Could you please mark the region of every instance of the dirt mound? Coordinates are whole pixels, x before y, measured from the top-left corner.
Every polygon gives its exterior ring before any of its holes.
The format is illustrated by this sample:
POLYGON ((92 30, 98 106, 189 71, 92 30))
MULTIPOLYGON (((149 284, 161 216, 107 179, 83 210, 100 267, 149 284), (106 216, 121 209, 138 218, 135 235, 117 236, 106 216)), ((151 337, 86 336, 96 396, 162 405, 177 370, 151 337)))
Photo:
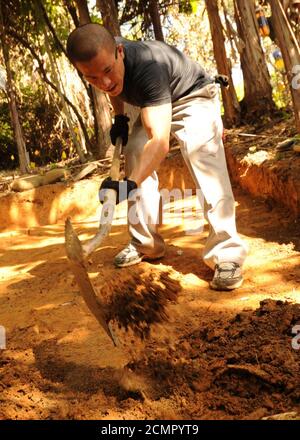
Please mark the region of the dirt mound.
POLYGON ((281 301, 265 300, 256 311, 244 311, 229 319, 223 315, 212 321, 209 315, 198 330, 183 336, 175 346, 165 350, 164 356, 160 350, 154 351, 147 359, 130 365, 132 371, 143 371, 150 381, 159 384, 151 398, 167 398, 171 394, 182 399, 186 407, 182 415, 189 418, 259 418, 270 412, 283 412, 293 407, 300 407, 300 386, 299 382, 300 366, 299 352, 293 349, 291 345, 293 326, 300 323, 300 306, 281 301))
POLYGON ((300 371, 299 352, 291 347, 291 329, 300 322, 300 305, 280 301, 266 300, 255 311, 243 311, 233 316, 226 313, 202 313, 198 330, 184 333, 174 345, 165 340, 157 341, 147 340, 139 359, 133 359, 123 368, 108 368, 88 367, 64 360, 58 353, 59 343, 54 338, 36 345, 34 349, 35 363, 30 366, 29 359, 21 367, 15 356, 3 353, 0 362, 0 385, 3 392, 11 387, 15 390, 14 398, 9 402, 4 396, 1 403, 0 418, 82 418, 83 407, 88 403, 88 411, 84 410, 84 417, 112 418, 126 412, 128 418, 215 419, 256 419, 293 410, 299 414, 300 408, 300 390, 299 377, 300 371), (71 405, 52 399, 62 391, 71 405))
POLYGON ((145 271, 139 267, 128 268, 126 273, 114 278, 105 281, 105 286, 100 289, 101 298, 106 298, 107 303, 106 308, 106 313, 109 321, 115 321, 119 328, 131 329, 135 335, 142 339, 149 337, 151 325, 167 322, 168 318, 167 306, 171 302, 176 302, 178 294, 181 290, 181 286, 179 281, 170 276, 175 273, 170 267, 169 270, 159 270, 153 269, 145 271))

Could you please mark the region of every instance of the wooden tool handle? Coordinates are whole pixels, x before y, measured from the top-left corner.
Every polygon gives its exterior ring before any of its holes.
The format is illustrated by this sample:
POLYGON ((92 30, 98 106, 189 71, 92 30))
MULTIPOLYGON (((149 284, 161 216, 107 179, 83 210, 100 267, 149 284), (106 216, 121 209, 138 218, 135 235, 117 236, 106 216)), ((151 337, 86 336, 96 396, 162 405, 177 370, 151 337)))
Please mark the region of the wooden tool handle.
POLYGON ((122 150, 122 139, 123 138, 119 137, 116 139, 116 143, 113 156, 112 163, 110 171, 110 176, 112 180, 119 180, 120 172, 120 157, 122 150))

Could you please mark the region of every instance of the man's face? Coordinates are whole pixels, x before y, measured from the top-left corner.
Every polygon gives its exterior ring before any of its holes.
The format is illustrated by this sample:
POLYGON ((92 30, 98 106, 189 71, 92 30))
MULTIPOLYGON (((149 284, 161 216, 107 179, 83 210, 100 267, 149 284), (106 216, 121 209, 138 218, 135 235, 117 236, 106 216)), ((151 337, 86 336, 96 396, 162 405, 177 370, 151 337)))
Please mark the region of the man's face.
POLYGON ((125 67, 124 66, 124 51, 122 45, 118 45, 114 53, 104 48, 98 51, 97 55, 92 60, 85 62, 76 62, 75 64, 76 68, 80 71, 88 82, 97 88, 111 96, 117 96, 122 92, 123 88, 125 67))

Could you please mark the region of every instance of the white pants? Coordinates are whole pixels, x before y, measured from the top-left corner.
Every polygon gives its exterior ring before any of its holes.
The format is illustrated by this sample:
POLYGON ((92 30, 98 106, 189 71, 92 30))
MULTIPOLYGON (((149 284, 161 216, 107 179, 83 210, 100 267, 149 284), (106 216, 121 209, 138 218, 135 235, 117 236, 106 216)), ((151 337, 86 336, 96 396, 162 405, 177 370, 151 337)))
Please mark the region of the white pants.
MULTIPOLYGON (((220 105, 218 97, 218 85, 211 84, 182 98, 172 104, 172 119, 171 130, 177 139, 183 156, 197 188, 202 190, 204 198, 204 214, 209 224, 209 235, 205 245, 202 257, 205 263, 214 270, 215 265, 224 262, 235 262, 242 266, 247 254, 246 246, 237 234, 235 220, 235 204, 228 174, 222 138, 223 127, 220 112, 220 105)), ((165 248, 163 239, 157 230, 160 219, 161 209, 157 173, 153 171, 153 174, 143 181, 140 187, 140 195, 135 202, 129 200, 128 207, 129 211, 128 224, 131 241, 139 251, 153 258, 163 255, 165 248), (136 220, 131 222, 132 217, 136 220)), ((125 157, 125 172, 128 177, 139 159, 148 138, 139 117, 134 125, 127 145, 124 149, 125 157)))

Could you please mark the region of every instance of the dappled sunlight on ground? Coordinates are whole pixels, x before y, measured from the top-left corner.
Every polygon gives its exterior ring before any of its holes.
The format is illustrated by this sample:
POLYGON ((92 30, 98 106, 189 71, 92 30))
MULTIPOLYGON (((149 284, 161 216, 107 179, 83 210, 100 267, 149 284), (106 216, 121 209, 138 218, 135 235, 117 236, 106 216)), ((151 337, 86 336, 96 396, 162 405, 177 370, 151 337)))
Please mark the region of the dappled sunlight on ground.
MULTIPOLYGON (((234 370, 234 348, 228 351, 229 370, 220 367, 225 356, 220 358, 209 349, 220 336, 220 349, 230 343, 231 321, 238 314, 247 315, 246 331, 257 316, 266 316, 254 311, 266 298, 300 303, 299 233, 284 219, 280 210, 274 209, 270 215, 262 201, 251 199, 243 193, 238 193, 238 227, 250 248, 250 253, 245 265, 245 281, 242 287, 232 292, 215 292, 208 288, 213 272, 202 263, 201 254, 207 234, 207 226, 202 223, 202 230, 194 235, 189 232, 199 226, 199 220, 192 218, 187 225, 182 224, 181 200, 169 205, 165 224, 160 228, 167 244, 167 251, 164 258, 152 264, 144 262, 138 267, 144 274, 169 270, 182 287, 177 300, 169 303, 166 323, 153 325, 150 339, 143 342, 114 323, 114 330, 121 344, 115 348, 84 304, 68 264, 64 247, 64 225, 36 227, 1 234, 0 299, 0 322, 7 330, 7 349, 1 353, 4 364, 0 416, 4 418, 169 418, 242 418, 252 411, 257 410, 256 418, 269 413, 287 410, 296 400, 281 394, 282 388, 277 389, 268 376, 266 385, 273 400, 273 407, 267 404, 267 396, 258 382, 266 377, 257 366, 249 367, 250 359, 243 361, 240 357, 234 370), (247 369, 248 385, 254 389, 251 399, 230 389, 235 383, 234 375, 244 371, 241 364, 247 369), (226 339, 222 339, 223 332, 227 334, 226 339)), ((118 207, 111 232, 87 262, 88 272, 98 294, 113 295, 108 286, 117 282, 126 289, 127 269, 116 269, 113 264, 114 255, 127 245, 126 202, 118 207)), ((98 231, 98 215, 74 223, 74 228, 83 242, 89 239, 98 231)), ((276 312, 291 316, 287 326, 294 322, 291 312, 274 307, 276 312)), ((196 201, 192 196, 187 202, 190 208, 196 201)))

